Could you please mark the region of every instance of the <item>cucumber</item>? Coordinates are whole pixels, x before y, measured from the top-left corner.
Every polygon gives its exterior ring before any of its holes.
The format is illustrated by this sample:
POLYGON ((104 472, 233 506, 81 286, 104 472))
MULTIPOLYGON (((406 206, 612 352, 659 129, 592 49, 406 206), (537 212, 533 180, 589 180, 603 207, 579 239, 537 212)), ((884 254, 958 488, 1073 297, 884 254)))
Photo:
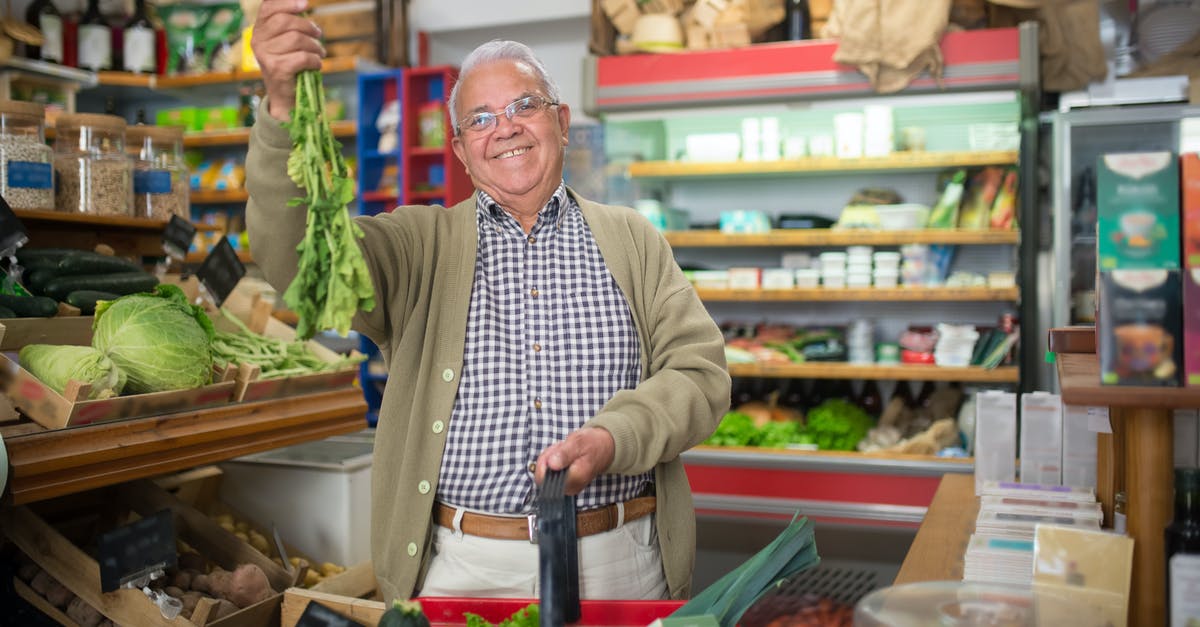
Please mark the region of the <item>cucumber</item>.
POLYGON ((6 307, 0 306, 0 319, 13 318, 17 317, 15 313, 10 309, 6 307))
POLYGON ((54 317, 58 311, 58 305, 56 300, 40 296, 14 296, 0 294, 0 305, 12 311, 16 317, 54 317))
POLYGON ((148 273, 139 271, 103 274, 60 276, 49 282, 45 287, 44 291, 45 295, 56 300, 63 300, 72 292, 80 290, 93 290, 109 292, 118 296, 140 292, 151 291, 158 283, 158 278, 148 273))
POLYGON ((21 265, 27 267, 31 267, 39 263, 47 261, 52 261, 56 263, 71 253, 82 252, 77 249, 57 248, 24 248, 17 251, 16 256, 21 265))
POLYGON ((108 273, 131 272, 140 272, 144 269, 138 264, 122 258, 85 251, 76 251, 60 259, 57 264, 57 273, 62 276, 75 275, 92 275, 108 273))
POLYGON ((49 282, 58 277, 57 271, 52 268, 38 268, 26 272, 24 275, 24 285, 32 293, 42 295, 45 287, 49 282))
POLYGON ((69 293, 66 297, 64 302, 80 309, 82 315, 90 315, 94 314, 97 301, 103 300, 108 301, 117 299, 120 295, 109 292, 94 290, 77 290, 69 293))

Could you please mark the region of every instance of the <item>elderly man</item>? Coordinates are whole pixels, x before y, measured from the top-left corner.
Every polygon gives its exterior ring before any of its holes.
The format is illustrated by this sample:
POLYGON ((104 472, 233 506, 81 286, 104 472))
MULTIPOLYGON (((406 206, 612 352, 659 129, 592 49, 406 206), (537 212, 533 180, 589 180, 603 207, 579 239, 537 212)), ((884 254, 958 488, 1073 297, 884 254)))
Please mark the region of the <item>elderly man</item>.
MULTIPOLYGON (((586 598, 685 598, 689 592, 695 549, 695 521, 690 491, 679 455, 711 434, 728 405, 730 381, 725 368, 722 337, 659 234, 636 212, 579 198, 561 180, 571 112, 541 62, 522 43, 494 41, 480 46, 465 59, 450 99, 454 149, 477 189, 472 197, 454 206, 402 206, 387 214, 356 219, 365 235, 360 243, 380 306, 356 316, 355 327, 378 344, 390 370, 376 435, 372 493, 372 552, 379 587, 385 598, 433 595, 533 597, 537 595, 537 546, 528 537, 539 485, 548 469, 567 471, 567 494, 576 494, 581 594, 586 598)), ((290 141, 281 125, 294 105, 294 75, 320 66, 319 30, 300 13, 304 0, 264 0, 251 41, 269 92, 253 131, 247 161, 247 222, 256 257, 269 280, 282 291, 297 272, 295 247, 304 234, 304 208, 285 205, 298 192, 284 172, 290 141)))

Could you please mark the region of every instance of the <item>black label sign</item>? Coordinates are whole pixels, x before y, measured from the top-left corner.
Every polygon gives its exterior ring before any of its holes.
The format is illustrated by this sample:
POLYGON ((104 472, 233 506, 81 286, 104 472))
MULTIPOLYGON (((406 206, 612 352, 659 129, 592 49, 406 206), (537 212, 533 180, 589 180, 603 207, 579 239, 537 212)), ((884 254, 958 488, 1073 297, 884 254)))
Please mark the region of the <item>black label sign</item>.
POLYGON ((0 196, 0 256, 13 253, 28 241, 27 233, 23 225, 5 200, 0 196))
POLYGON ((177 549, 172 513, 165 509, 157 513, 99 535, 98 550, 102 592, 109 592, 118 589, 127 582, 134 581, 157 570, 171 568, 177 564, 177 549))
POLYGON ((163 249, 169 255, 177 259, 183 259, 190 248, 196 233, 196 227, 188 221, 176 215, 172 215, 164 231, 163 238, 163 249))
POLYGON ((239 260, 235 251, 226 239, 221 239, 202 263, 196 274, 199 279, 212 296, 216 305, 220 306, 236 286, 240 279, 245 275, 246 271, 244 264, 239 260))
POLYGON ((361 623, 357 622, 338 613, 326 606, 314 601, 310 601, 296 623, 297 627, 366 627, 361 623))

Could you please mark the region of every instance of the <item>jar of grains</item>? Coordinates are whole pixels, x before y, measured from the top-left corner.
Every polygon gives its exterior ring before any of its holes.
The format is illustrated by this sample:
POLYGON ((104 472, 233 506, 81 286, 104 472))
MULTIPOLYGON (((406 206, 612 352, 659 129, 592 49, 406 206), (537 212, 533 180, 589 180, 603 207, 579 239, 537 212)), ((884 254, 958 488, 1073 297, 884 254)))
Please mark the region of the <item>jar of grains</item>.
POLYGON ((44 134, 44 106, 29 102, 1 100, 0 105, 0 194, 11 208, 49 210, 54 208, 53 162, 53 150, 46 144, 44 134))
POLYGON ((121 117, 99 114, 63 114, 57 118, 54 165, 57 178, 56 209, 60 211, 98 215, 132 215, 133 194, 132 179, 132 159, 124 151, 126 123, 121 117))
POLYGON ((188 169, 184 161, 182 148, 183 128, 176 126, 150 126, 140 124, 126 128, 126 150, 134 159, 133 174, 134 216, 168 221, 173 214, 188 220, 190 214, 189 198, 190 186, 188 169))

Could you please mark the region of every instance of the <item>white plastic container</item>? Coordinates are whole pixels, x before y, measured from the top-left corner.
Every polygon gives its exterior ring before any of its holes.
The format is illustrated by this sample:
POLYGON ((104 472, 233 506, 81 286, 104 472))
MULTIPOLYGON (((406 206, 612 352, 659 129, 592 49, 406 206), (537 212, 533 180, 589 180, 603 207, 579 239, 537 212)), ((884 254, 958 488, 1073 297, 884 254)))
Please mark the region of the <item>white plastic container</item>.
POLYGON ((744 161, 756 162, 762 160, 761 147, 761 139, 760 122, 758 118, 751 117, 742 119, 742 150, 741 159, 744 161))
POLYGON ((871 257, 874 247, 861 245, 847 247, 846 252, 849 257, 871 257))
POLYGON ((820 270, 812 268, 798 268, 794 270, 795 282, 795 287, 800 288, 815 288, 819 286, 821 274, 820 270))
POLYGON ((793 270, 782 268, 767 268, 762 270, 762 289, 790 289, 795 287, 795 279, 793 270))
POLYGON ((894 151, 894 127, 892 106, 886 105, 866 105, 863 110, 864 128, 864 146, 863 151, 865 156, 885 156, 894 151))
POLYGON ((872 271, 872 266, 869 259, 865 262, 858 260, 851 261, 846 264, 846 272, 848 275, 855 274, 861 274, 869 277, 872 271))
POLYGON ((782 139, 780 133, 779 118, 775 117, 763 117, 760 122, 761 130, 761 148, 760 146, 761 158, 764 161, 777 161, 781 159, 782 151, 782 139))
POLYGON ((884 288, 893 288, 897 287, 899 278, 899 272, 895 269, 882 269, 877 268, 873 274, 874 283, 875 287, 884 288))
POLYGON ((869 273, 846 273, 846 286, 852 288, 861 288, 870 287, 872 284, 872 275, 869 273))
POLYGON ((845 252, 837 251, 821 252, 818 258, 822 266, 833 265, 843 265, 846 263, 847 255, 845 252))
POLYGON ((846 276, 844 272, 830 271, 822 270, 821 278, 823 286, 829 288, 846 288, 846 276))
POLYGON ((220 499, 263 526, 275 525, 284 540, 314 559, 345 565, 359 564, 371 560, 370 543, 371 478, 373 438, 347 436, 300 444, 242 457, 220 464, 225 476, 221 483, 220 499))
POLYGON ((898 252, 890 251, 880 251, 873 254, 872 258, 876 269, 885 268, 898 269, 902 255, 898 252))
POLYGON ((863 114, 858 112, 837 113, 834 117, 835 141, 835 155, 839 158, 859 158, 863 156, 864 142, 864 121, 863 114))

